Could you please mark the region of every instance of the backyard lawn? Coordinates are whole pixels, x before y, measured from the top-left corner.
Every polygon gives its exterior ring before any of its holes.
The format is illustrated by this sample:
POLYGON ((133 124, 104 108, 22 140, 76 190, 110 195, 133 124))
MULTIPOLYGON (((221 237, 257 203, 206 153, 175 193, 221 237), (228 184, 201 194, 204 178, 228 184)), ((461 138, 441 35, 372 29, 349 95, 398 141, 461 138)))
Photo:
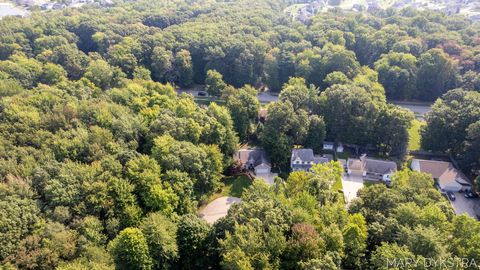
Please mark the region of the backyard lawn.
POLYGON ((246 176, 242 175, 240 176, 236 176, 226 177, 221 181, 224 185, 220 191, 215 193, 209 198, 207 203, 212 201, 218 198, 227 196, 228 197, 236 197, 240 198, 243 192, 243 190, 250 186, 253 182, 246 176))
POLYGON ((409 139, 408 150, 414 151, 416 150, 420 150, 421 144, 420 146, 420 141, 421 137, 420 132, 422 126, 425 125, 425 122, 416 119, 412 121, 412 126, 409 130, 409 139))

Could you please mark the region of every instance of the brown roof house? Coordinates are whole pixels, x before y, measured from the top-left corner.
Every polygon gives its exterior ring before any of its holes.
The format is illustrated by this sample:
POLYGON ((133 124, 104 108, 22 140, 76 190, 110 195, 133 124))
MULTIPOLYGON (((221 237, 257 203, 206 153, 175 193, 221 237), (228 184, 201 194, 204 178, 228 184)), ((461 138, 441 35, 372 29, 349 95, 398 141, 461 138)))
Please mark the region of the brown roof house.
POLYGON ((397 171, 397 167, 396 163, 392 161, 367 158, 366 155, 362 155, 359 159, 355 159, 349 158, 346 164, 347 170, 347 174, 352 175, 361 175, 365 179, 378 181, 380 180, 388 184, 389 184, 391 180, 391 176, 397 171))
POLYGON ((428 160, 413 159, 411 165, 411 170, 427 173, 431 175, 434 179, 438 185, 440 189, 444 192, 449 191, 456 192, 468 189, 471 189, 471 185, 468 179, 462 172, 458 170, 449 162, 428 160))

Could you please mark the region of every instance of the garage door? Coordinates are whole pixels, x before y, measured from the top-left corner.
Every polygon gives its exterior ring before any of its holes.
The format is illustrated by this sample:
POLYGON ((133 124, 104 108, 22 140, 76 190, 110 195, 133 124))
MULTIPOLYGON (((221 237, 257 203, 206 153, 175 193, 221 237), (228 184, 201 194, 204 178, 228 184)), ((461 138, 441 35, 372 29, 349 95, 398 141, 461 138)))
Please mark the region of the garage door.
POLYGON ((267 174, 271 171, 267 168, 256 168, 255 170, 255 174, 267 174))

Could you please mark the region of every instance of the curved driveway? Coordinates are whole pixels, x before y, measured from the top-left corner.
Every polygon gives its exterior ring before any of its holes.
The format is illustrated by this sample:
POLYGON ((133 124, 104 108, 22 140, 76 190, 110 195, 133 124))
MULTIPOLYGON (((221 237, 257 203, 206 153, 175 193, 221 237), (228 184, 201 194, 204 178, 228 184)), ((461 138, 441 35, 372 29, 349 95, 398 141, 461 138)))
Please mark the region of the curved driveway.
POLYGON ((236 203, 241 202, 241 199, 236 197, 221 197, 217 199, 216 199, 210 203, 203 209, 199 212, 201 218, 208 222, 209 224, 213 224, 214 223, 219 219, 227 215, 228 211, 233 204, 236 203))

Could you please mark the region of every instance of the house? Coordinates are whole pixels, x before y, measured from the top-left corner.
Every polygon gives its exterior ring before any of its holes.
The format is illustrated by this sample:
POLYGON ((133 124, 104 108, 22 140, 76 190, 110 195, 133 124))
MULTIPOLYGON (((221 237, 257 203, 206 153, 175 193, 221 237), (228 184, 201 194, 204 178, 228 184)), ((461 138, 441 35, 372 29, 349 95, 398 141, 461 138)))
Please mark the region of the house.
POLYGON ((346 163, 347 170, 347 174, 361 176, 365 179, 377 181, 382 181, 389 184, 391 180, 391 176, 397 171, 397 164, 392 161, 367 158, 366 155, 362 155, 359 159, 355 159, 349 158, 346 163))
POLYGON ((53 3, 52 9, 57 10, 66 8, 66 5, 62 3, 55 3, 54 5, 53 3))
POLYGON ((256 175, 263 174, 269 174, 271 170, 271 166, 270 161, 266 152, 264 149, 242 149, 235 153, 234 159, 242 164, 243 167, 247 170, 253 171, 256 175))
POLYGON ((45 3, 43 4, 39 7, 43 10, 48 10, 52 9, 54 4, 52 3, 45 3))
POLYGON ((343 153, 344 149, 343 144, 341 143, 339 143, 336 148, 336 152, 339 153, 343 153))
POLYGON ((334 143, 332 142, 324 142, 323 145, 323 150, 333 150, 334 146, 334 143))
POLYGON ((333 151, 334 149, 336 150, 336 152, 342 153, 344 150, 343 144, 339 143, 338 145, 337 143, 336 149, 335 147, 335 143, 331 142, 329 142, 325 141, 323 144, 323 150, 328 150, 333 151))
POLYGON ((291 171, 303 171, 308 172, 313 165, 325 163, 330 162, 334 157, 330 155, 314 155, 313 150, 311 149, 293 149, 291 157, 291 171))
POLYGON ((460 171, 455 168, 450 162, 427 160, 413 159, 411 165, 412 170, 426 173, 430 174, 435 181, 442 192, 450 191, 455 192, 471 189, 471 185, 467 177, 460 171))
POLYGON ((31 7, 36 3, 32 0, 17 0, 14 2, 18 5, 21 5, 29 7, 31 7))

